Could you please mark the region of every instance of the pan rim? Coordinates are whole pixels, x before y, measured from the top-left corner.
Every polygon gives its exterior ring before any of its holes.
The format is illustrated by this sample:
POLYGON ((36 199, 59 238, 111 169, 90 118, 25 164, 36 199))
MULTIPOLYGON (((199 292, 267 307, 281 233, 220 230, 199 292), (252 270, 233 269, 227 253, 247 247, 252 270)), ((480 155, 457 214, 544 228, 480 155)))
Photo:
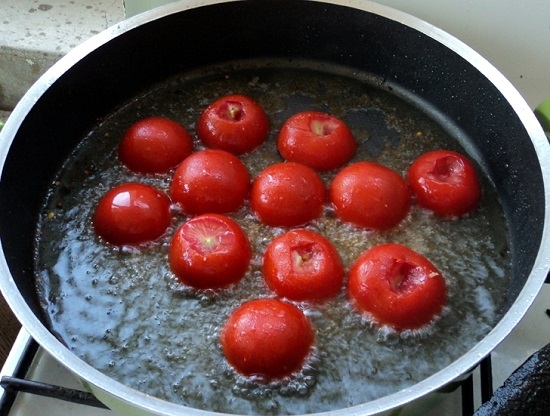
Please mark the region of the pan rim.
MULTIPOLYGON (((549 235, 550 199, 550 170, 542 170, 545 193, 545 219, 540 247, 530 276, 513 305, 500 321, 483 339, 464 355, 442 370, 408 389, 351 408, 319 413, 325 415, 362 415, 382 412, 403 406, 457 379, 492 351, 512 330, 527 311, 535 295, 541 288, 549 268, 549 261, 543 249, 550 247, 549 235)), ((88 384, 92 390, 98 389, 108 395, 115 394, 118 399, 151 413, 162 415, 176 414, 183 410, 192 415, 212 414, 212 412, 185 407, 154 398, 118 383, 76 357, 49 332, 32 312, 20 293, 10 273, 0 240, 0 288, 9 305, 29 333, 55 358, 88 384)), ((376 14, 417 30, 425 35, 434 39, 459 55, 478 69, 506 98, 524 125, 540 161, 550 162, 550 148, 545 135, 528 105, 509 81, 492 65, 472 49, 454 37, 430 24, 410 15, 382 5, 363 0, 307 0, 322 3, 341 5, 376 14)), ((70 52, 44 74, 31 88, 16 107, 0 134, 0 170, 2 167, 18 127, 32 107, 54 82, 84 57, 116 37, 152 21, 189 9, 240 0, 183 0, 133 17, 114 26, 91 38, 70 52)))

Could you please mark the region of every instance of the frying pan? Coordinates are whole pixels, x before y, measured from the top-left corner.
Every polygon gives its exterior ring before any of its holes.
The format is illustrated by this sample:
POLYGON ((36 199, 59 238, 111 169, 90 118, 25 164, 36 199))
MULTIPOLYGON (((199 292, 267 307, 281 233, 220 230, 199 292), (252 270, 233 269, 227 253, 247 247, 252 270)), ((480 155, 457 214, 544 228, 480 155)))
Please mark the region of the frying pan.
POLYGON ((135 415, 211 414, 159 400, 120 384, 83 362, 52 334, 42 314, 34 285, 33 256, 37 221, 52 180, 63 162, 90 128, 116 108, 153 84, 185 71, 225 62, 252 59, 299 59, 341 65, 372 74, 382 88, 414 102, 433 118, 469 138, 465 146, 497 190, 509 228, 512 269, 503 316, 493 329, 469 351, 444 369, 409 388, 367 403, 328 413, 334 415, 360 415, 383 414, 414 404, 449 385, 469 371, 507 336, 525 313, 543 283, 548 270, 549 146, 540 125, 521 96, 499 72, 475 52, 449 35, 413 17, 364 0, 303 1, 292 0, 229 1, 185 1, 167 6, 125 21, 101 33, 70 52, 37 81, 15 108, 0 135, 2 174, 0 181, 0 230, 2 253, 0 264, 0 281, 2 292, 13 311, 34 339, 56 359, 77 375, 94 394, 116 412, 135 415))

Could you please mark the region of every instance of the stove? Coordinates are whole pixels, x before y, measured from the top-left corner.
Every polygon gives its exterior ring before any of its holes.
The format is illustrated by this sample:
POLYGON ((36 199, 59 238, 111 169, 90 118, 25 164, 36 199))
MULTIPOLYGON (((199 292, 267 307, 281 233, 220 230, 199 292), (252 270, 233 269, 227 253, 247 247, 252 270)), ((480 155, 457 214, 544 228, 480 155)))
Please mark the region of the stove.
MULTIPOLYGON (((407 12, 441 28, 468 44, 497 67, 515 86, 533 109, 550 95, 550 26, 547 21, 550 11, 550 2, 543 0, 526 0, 519 2, 512 0, 501 0, 497 10, 492 0, 440 0, 436 3, 431 0, 379 0, 378 2, 407 12)), ((33 341, 26 330, 22 329, 1 372, 2 384, 0 388, 0 415, 11 416, 52 415, 107 416, 114 414, 84 390, 81 384, 73 375, 33 341)), ((512 333, 473 372, 454 392, 445 395, 427 416, 448 416, 471 415, 513 371, 517 368, 533 353, 550 342, 550 282, 548 278, 529 311, 512 333)), ((154 5, 156 1, 142 1, 138 8, 136 0, 125 0, 133 4, 133 13, 141 11, 144 3, 148 7, 154 5)), ((74 4, 82 1, 72 1, 67 3, 74 4)))

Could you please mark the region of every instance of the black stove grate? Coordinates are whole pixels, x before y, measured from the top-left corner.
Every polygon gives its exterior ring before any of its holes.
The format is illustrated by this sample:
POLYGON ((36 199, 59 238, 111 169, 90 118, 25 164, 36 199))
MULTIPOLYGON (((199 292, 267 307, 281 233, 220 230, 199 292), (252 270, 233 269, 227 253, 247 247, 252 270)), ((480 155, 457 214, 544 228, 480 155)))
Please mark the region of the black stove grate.
POLYGON ((21 392, 39 395, 65 401, 104 409, 108 409, 107 407, 90 393, 79 390, 72 389, 60 386, 9 376, 4 376, 0 381, 0 385, 7 391, 17 393, 21 392))
MULTIPOLYGON (((31 339, 12 376, 3 376, 0 382, 0 386, 6 391, 0 400, 0 415, 8 415, 19 392, 49 397, 55 399, 103 409, 108 408, 90 393, 55 385, 25 379, 28 370, 39 347, 35 340, 31 339)), ((480 362, 478 375, 480 392, 476 392, 474 381, 474 372, 460 382, 462 416, 472 416, 475 412, 475 399, 476 393, 481 396, 481 403, 488 401, 493 395, 493 386, 491 356, 489 355, 480 362)))
MULTIPOLYGON (((479 386, 481 401, 482 404, 490 400, 493 394, 492 358, 490 354, 479 363, 479 386)), ((472 372, 461 384, 461 394, 462 416, 472 416, 475 412, 475 395, 476 389, 474 386, 474 376, 472 372)))

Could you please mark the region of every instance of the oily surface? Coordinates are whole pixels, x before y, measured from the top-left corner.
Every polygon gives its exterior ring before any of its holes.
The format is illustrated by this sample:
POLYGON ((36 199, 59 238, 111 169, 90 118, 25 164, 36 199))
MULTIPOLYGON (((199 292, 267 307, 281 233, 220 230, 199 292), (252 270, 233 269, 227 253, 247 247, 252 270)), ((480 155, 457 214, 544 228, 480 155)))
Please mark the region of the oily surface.
MULTIPOLYGON (((142 247, 121 249, 104 244, 92 233, 91 218, 96 202, 111 187, 129 181, 140 181, 167 192, 171 175, 142 176, 129 172, 117 162, 116 147, 125 130, 135 121, 152 115, 168 117, 181 123, 194 136, 195 123, 202 109, 220 96, 237 93, 253 96, 270 116, 271 130, 268 140, 257 150, 241 157, 253 178, 269 164, 282 161, 274 145, 278 129, 289 116, 301 110, 326 111, 346 121, 361 145, 353 161, 373 159, 403 174, 411 162, 422 153, 440 147, 464 152, 460 144, 468 138, 450 136, 440 125, 407 103, 380 88, 366 75, 324 68, 305 68, 299 63, 258 67, 252 63, 186 74, 154 87, 96 125, 61 171, 45 207, 37 251, 37 289, 51 327, 76 355, 116 380, 153 395, 177 403, 219 412, 277 414, 320 412, 357 405, 409 387, 449 365, 485 336, 500 316, 510 275, 507 230, 496 194, 485 179, 482 205, 473 215, 457 220, 441 220, 415 206, 401 225, 383 234, 358 230, 336 219, 328 205, 322 217, 307 226, 323 234, 337 247, 346 268, 366 249, 384 242, 402 243, 426 256, 440 269, 448 284, 449 300, 442 317, 425 330, 402 334, 373 327, 349 304, 344 287, 336 299, 320 304, 298 303, 315 327, 315 347, 304 369, 290 380, 261 386, 236 375, 225 361, 219 343, 219 330, 233 309, 248 299, 274 297, 265 284, 260 273, 261 255, 272 239, 286 230, 263 226, 248 212, 248 204, 231 216, 247 231, 255 255, 246 277, 232 288, 217 293, 193 291, 181 285, 170 272, 166 257, 171 234, 187 218, 178 213, 164 238, 142 247)), ((335 171, 321 176, 328 185, 335 171)))

